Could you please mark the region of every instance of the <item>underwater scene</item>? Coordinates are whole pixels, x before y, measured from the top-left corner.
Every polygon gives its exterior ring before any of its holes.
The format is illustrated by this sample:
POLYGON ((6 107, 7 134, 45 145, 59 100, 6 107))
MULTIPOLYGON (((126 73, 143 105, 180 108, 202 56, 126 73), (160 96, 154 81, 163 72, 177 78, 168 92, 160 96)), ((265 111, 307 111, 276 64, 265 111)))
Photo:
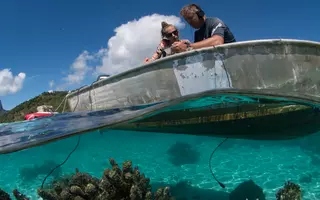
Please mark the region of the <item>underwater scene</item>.
MULTIPOLYGON (((120 197, 104 199, 120 199, 121 194, 125 194, 120 187, 128 187, 118 175, 130 172, 128 180, 139 182, 137 192, 145 195, 148 188, 144 179, 150 179, 149 183, 153 192, 160 188, 170 187, 170 194, 177 199, 197 199, 202 200, 215 199, 219 200, 236 199, 276 199, 276 195, 287 181, 298 184, 304 200, 313 200, 320 199, 320 148, 319 144, 320 134, 312 135, 302 139, 286 141, 255 141, 228 139, 215 153, 211 162, 212 170, 217 178, 226 186, 223 190, 214 179, 209 168, 209 158, 212 151, 223 139, 209 137, 185 135, 175 135, 156 133, 149 133, 122 131, 95 131, 80 136, 80 142, 76 149, 65 163, 54 171, 46 180, 43 187, 64 191, 67 187, 66 179, 81 184, 76 189, 80 196, 90 194, 87 187, 91 186, 97 196, 104 192, 97 189, 100 181, 105 176, 114 181, 114 185, 110 189, 120 197), (115 169, 114 174, 105 169, 111 170, 113 162, 117 163, 120 169, 115 169), (138 167, 140 174, 139 178, 135 177, 134 167, 138 167), (124 166, 127 171, 122 171, 124 166), (109 159, 114 159, 111 163, 109 159)), ((78 140, 78 135, 64 140, 10 154, 0 155, 0 181, 1 189, 11 194, 14 188, 31 199, 40 199, 37 192, 47 174, 57 165, 63 162, 71 151, 76 147, 78 140)), ((60 199, 73 199, 71 193, 64 194, 71 197, 62 198, 63 192, 60 192, 60 199)), ((50 194, 41 193, 42 197, 50 194)), ((136 197, 131 199, 148 199, 136 197)), ((80 199, 95 199, 84 197, 80 199)), ((59 195, 54 191, 52 195, 59 195)), ((126 199, 130 199, 128 195, 126 199)))
MULTIPOLYGON (((55 116, 29 121, 0 125, 0 167, 0 199, 88 199, 96 200, 100 199, 161 200, 171 199, 182 200, 262 200, 266 199, 289 200, 320 200, 320 133, 309 134, 314 130, 319 129, 317 125, 319 110, 314 107, 301 107, 289 115, 281 114, 286 120, 279 121, 274 115, 268 118, 251 119, 250 124, 254 127, 261 125, 261 129, 254 128, 254 132, 243 133, 243 139, 237 139, 235 134, 229 138, 213 135, 209 137, 210 130, 203 125, 192 126, 179 124, 189 134, 184 134, 171 124, 165 126, 161 121, 168 111, 166 119, 178 119, 191 120, 198 111, 203 117, 214 109, 216 114, 221 107, 206 99, 195 103, 197 100, 183 102, 167 107, 156 105, 157 109, 141 118, 137 119, 139 111, 152 110, 152 106, 124 111, 119 110, 60 114, 55 116), (305 120, 305 126, 298 124, 302 130, 307 127, 306 133, 298 132, 291 135, 287 131, 272 134, 267 126, 289 130, 294 126, 297 113, 301 114, 301 121, 305 120), (268 134, 272 136, 272 140, 251 140, 250 137, 258 136, 269 137, 268 134), (156 132, 147 131, 154 130, 155 122, 163 127, 156 132), (277 139, 279 133, 286 134, 290 139, 277 139), (179 134, 159 132, 160 130, 176 130, 179 134), (101 123, 112 125, 114 129, 101 128, 101 123), (133 131, 134 127, 139 129, 147 127, 144 131, 133 131), (288 123, 283 127, 274 125, 281 123, 288 123), (133 130, 114 130, 122 128, 130 128, 133 130), (127 121, 120 120, 127 117, 127 121)), ((222 126, 223 121, 219 124, 210 123, 210 127, 228 129, 232 132, 246 132, 248 125, 240 126, 236 123, 229 123, 222 126)), ((278 104, 273 101, 260 98, 260 104, 265 103, 265 107, 274 109, 278 104)), ((249 109, 257 109, 249 106, 245 117, 254 116, 249 109)), ((244 101, 251 104, 257 103, 252 98, 244 101)), ((218 117, 206 116, 217 121, 218 117)), ((228 120, 234 120, 229 112, 228 120)), ((229 106, 235 102, 229 102, 229 106)))

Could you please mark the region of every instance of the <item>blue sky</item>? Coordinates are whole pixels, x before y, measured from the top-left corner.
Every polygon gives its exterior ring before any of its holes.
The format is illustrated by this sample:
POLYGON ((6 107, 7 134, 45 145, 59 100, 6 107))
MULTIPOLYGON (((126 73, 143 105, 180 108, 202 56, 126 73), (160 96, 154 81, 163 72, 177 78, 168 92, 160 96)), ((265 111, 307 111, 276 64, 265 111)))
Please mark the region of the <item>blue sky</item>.
MULTIPOLYGON (((208 16, 216 16, 223 20, 232 30, 238 41, 272 38, 286 38, 303 39, 320 41, 320 1, 314 0, 307 1, 283 0, 255 1, 251 0, 235 1, 171 1, 167 0, 157 1, 116 1, 98 0, 94 1, 76 0, 63 1, 59 0, 32 0, 26 1, 10 0, 12 1, 0 1, 0 70, 10 69, 14 77, 21 72, 26 74, 22 89, 13 94, 7 94, 0 97, 5 109, 10 109, 18 104, 43 92, 65 84, 63 78, 69 74, 71 65, 76 61, 74 60, 86 50, 90 54, 96 53, 101 49, 108 49, 108 40, 115 35, 114 29, 132 20, 156 13, 163 15, 175 15, 179 18, 179 11, 183 5, 190 3, 198 3, 204 10, 208 16), (55 81, 55 86, 50 89, 49 80, 55 81)), ((95 80, 95 75, 86 75, 82 81, 65 87, 65 89, 74 89, 95 80)), ((181 32, 182 37, 192 40, 193 32, 187 25, 181 32)), ((131 34, 131 40, 139 41, 145 39, 131 34)), ((138 31, 149 33, 146 26, 138 31)))

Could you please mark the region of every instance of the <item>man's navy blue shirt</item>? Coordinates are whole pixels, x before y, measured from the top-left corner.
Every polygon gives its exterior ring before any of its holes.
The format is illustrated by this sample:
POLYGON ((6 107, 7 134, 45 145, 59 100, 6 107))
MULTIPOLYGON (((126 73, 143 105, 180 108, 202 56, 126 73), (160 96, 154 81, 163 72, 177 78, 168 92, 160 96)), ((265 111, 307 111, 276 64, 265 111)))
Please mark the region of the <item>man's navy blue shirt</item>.
POLYGON ((218 18, 214 17, 210 18, 206 18, 205 22, 202 26, 201 28, 196 31, 195 32, 194 38, 194 42, 198 42, 206 39, 209 38, 214 35, 218 35, 224 38, 224 43, 229 43, 236 42, 235 38, 233 34, 228 27, 223 21, 218 18))

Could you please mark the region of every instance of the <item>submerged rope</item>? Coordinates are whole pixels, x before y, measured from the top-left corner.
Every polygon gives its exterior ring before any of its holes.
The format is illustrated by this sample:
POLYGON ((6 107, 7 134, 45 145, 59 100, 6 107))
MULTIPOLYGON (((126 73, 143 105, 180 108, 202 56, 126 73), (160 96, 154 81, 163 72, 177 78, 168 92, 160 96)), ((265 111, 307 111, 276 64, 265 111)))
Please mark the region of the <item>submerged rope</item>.
POLYGON ((55 167, 55 168, 52 169, 43 180, 42 182, 41 189, 43 189, 43 186, 46 180, 54 171, 56 169, 66 163, 66 162, 74 151, 76 150, 79 145, 80 141, 80 137, 81 138, 79 135, 77 143, 73 150, 71 151, 63 162, 55 167))
MULTIPOLYGON (((42 182, 41 189, 43 189, 43 186, 46 180, 54 171, 55 170, 60 167, 67 162, 67 161, 72 154, 78 147, 80 142, 81 136, 80 134, 78 137, 78 139, 76 145, 74 148, 68 155, 64 161, 52 169, 46 176, 43 180, 42 182)), ((73 113, 78 105, 79 101, 79 94, 77 97, 77 102, 75 108, 73 109, 73 113)), ((80 87, 78 90, 79 92, 80 87)), ((66 99, 66 98, 67 97, 63 98, 66 99)))
POLYGON ((219 144, 212 152, 209 159, 209 167, 210 171, 216 182, 218 182, 219 185, 223 188, 225 188, 225 185, 216 178, 212 170, 211 163, 212 157, 215 151, 228 139, 228 137, 226 138, 221 142, 219 144))
MULTIPOLYGON (((213 155, 218 148, 225 142, 227 141, 228 137, 226 138, 221 142, 218 145, 212 152, 209 159, 209 168, 212 175, 216 182, 223 188, 225 188, 225 184, 224 184, 217 179, 214 174, 212 170, 211 162, 213 155)), ((229 88, 231 88, 231 83, 230 78, 228 74, 227 69, 225 65, 224 59, 221 59, 223 67, 227 77, 228 81, 229 88)), ((213 46, 216 51, 217 51, 217 50, 216 46, 213 46)))

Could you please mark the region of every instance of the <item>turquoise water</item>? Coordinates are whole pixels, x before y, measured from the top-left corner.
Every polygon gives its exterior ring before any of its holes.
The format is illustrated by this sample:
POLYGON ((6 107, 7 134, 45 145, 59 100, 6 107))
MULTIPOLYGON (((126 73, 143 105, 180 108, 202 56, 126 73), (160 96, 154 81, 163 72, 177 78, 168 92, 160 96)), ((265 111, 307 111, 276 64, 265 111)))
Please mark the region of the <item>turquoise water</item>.
MULTIPOLYGON (((225 189, 220 188, 211 175, 208 166, 208 160, 212 151, 223 138, 219 138, 185 135, 176 135, 170 134, 117 131, 96 131, 82 135, 79 146, 66 163, 60 168, 60 172, 54 175, 58 176, 75 172, 75 168, 100 178, 104 169, 109 167, 108 159, 112 157, 119 163, 126 160, 132 160, 134 166, 139 166, 140 170, 151 179, 154 188, 163 185, 172 185, 174 195, 184 195, 190 199, 228 199, 227 194, 242 182, 251 179, 258 185, 262 187, 267 199, 275 199, 275 194, 285 181, 290 180, 300 185, 303 191, 303 199, 308 200, 320 199, 320 148, 318 144, 320 134, 311 135, 305 138, 287 141, 273 141, 267 142, 229 139, 217 150, 212 159, 212 167, 218 179, 226 185, 225 189), (170 162, 170 156, 167 151, 177 142, 190 144, 197 153, 187 152, 176 152, 175 162, 170 162), (183 181, 188 181, 191 188, 184 189, 183 181)), ((45 145, 9 154, 0 155, 0 187, 9 193, 16 188, 33 199, 38 199, 36 189, 40 187, 44 176, 57 164, 62 162, 77 143, 77 136, 45 145), (35 169, 34 165, 44 165, 41 170, 35 169)), ((53 178, 49 176, 48 183, 53 178)))
MULTIPOLYGON (((244 104, 265 102, 287 105, 293 103, 284 99, 276 99, 251 98, 238 95, 228 96, 209 96, 187 101, 178 101, 164 108, 160 105, 120 109, 116 109, 105 111, 74 113, 67 113, 26 122, 0 125, 0 147, 1 153, 7 153, 14 150, 27 149, 8 154, 0 154, 0 188, 9 193, 15 188, 32 199, 39 199, 37 191, 46 175, 57 165, 64 161, 67 156, 75 147, 80 136, 80 141, 79 145, 70 158, 47 179, 48 185, 53 180, 75 172, 76 168, 100 179, 105 168, 110 168, 109 158, 114 158, 120 165, 123 161, 131 160, 134 166, 138 166, 141 172, 151 179, 153 190, 163 186, 170 186, 172 194, 180 200, 206 200, 210 199, 219 200, 229 200, 228 194, 245 181, 252 180, 263 189, 266 199, 275 199, 276 192, 289 180, 300 185, 304 200, 320 200, 320 132, 305 137, 292 140, 268 141, 233 139, 229 138, 215 153, 211 161, 212 169, 218 179, 227 186, 223 190, 214 179, 209 168, 209 158, 212 152, 224 138, 200 136, 196 132, 191 135, 125 131, 119 131, 102 129, 89 132, 87 131, 121 122, 125 119, 134 120, 148 109, 153 111, 147 114, 151 116, 164 111, 192 109, 207 111, 218 108, 244 104), (70 136, 78 131, 87 133, 32 148, 33 144, 41 144, 66 135, 70 136)), ((315 108, 313 116, 318 117, 319 110, 315 108)), ((307 122, 317 125, 317 120, 311 120, 307 122)), ((255 132, 250 134, 259 135, 259 132, 255 132)), ((313 130, 320 130, 316 126, 313 130)))

